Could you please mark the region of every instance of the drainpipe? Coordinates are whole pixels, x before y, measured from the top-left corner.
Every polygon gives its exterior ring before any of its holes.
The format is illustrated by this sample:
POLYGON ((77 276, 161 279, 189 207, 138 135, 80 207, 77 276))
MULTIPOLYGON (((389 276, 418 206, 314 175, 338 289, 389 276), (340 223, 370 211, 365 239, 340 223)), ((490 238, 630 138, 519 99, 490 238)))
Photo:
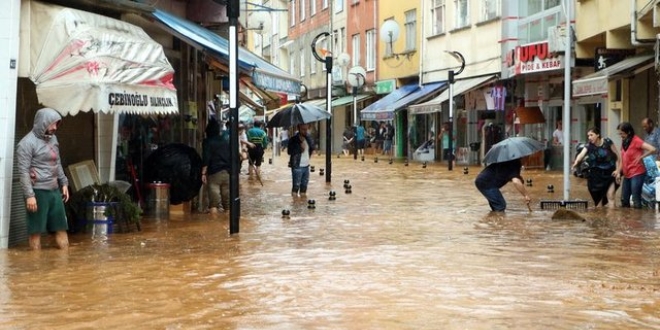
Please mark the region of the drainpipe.
POLYGON ((636 4, 636 0, 631 0, 631 44, 634 46, 649 47, 654 45, 656 41, 655 39, 638 39, 637 34, 637 17, 636 4))

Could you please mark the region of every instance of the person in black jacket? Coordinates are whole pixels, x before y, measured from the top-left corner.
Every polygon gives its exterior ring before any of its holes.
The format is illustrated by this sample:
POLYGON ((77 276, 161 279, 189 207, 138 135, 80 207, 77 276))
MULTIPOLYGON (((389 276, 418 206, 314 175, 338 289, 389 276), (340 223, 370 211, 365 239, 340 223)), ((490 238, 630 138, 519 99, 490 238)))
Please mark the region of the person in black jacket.
POLYGON ((292 175, 292 194, 295 195, 305 195, 306 193, 309 180, 309 172, 310 160, 314 150, 314 145, 311 137, 308 133, 308 124, 302 124, 298 126, 298 132, 293 137, 289 139, 289 143, 287 148, 287 152, 290 157, 289 166, 291 167, 292 175))
POLYGON ((209 211, 217 214, 219 205, 221 205, 224 211, 228 211, 229 207, 230 161, 230 151, 229 130, 224 130, 221 135, 219 123, 215 120, 210 120, 206 128, 206 137, 202 144, 202 183, 207 184, 209 199, 209 211))
POLYGON ((521 159, 516 159, 510 161, 498 163, 490 164, 479 174, 475 180, 475 184, 477 188, 484 196, 487 199, 492 211, 497 212, 504 212, 507 205, 505 200, 499 189, 508 183, 511 182, 524 198, 526 204, 529 205, 531 199, 526 190, 524 185, 524 181, 521 175, 522 164, 521 159))

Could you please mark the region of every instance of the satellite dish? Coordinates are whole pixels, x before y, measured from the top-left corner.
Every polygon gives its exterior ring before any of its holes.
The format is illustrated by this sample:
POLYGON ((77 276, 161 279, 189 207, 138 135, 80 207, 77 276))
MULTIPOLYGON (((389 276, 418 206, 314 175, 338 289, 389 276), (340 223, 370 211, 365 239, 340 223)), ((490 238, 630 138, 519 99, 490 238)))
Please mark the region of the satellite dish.
POLYGON ((382 41, 388 43, 395 42, 398 38, 400 33, 400 29, 397 23, 393 20, 387 20, 381 25, 380 32, 380 37, 382 41))
POLYGON ((348 71, 348 75, 347 79, 350 86, 359 88, 363 86, 365 83, 366 75, 366 71, 363 67, 359 66, 354 66, 348 71))
POLYGON ((255 32, 259 34, 265 34, 270 31, 271 25, 271 19, 270 14, 264 11, 254 11, 256 12, 251 12, 248 16, 246 28, 255 32))
POLYGON ((339 55, 337 59, 337 65, 340 67, 347 67, 350 61, 350 55, 346 53, 343 53, 339 55))

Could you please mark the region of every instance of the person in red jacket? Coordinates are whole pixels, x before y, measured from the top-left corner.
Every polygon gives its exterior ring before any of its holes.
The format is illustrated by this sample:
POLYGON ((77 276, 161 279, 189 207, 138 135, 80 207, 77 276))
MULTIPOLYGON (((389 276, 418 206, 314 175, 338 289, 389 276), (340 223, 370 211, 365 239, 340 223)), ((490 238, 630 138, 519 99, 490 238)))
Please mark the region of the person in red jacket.
POLYGON ((646 173, 646 168, 643 162, 643 158, 656 153, 656 148, 644 141, 636 135, 632 126, 629 122, 622 122, 616 127, 622 140, 621 154, 622 160, 622 171, 623 179, 621 179, 621 174, 617 173, 616 181, 622 181, 621 206, 630 208, 631 195, 634 208, 642 208, 641 200, 642 190, 646 173))

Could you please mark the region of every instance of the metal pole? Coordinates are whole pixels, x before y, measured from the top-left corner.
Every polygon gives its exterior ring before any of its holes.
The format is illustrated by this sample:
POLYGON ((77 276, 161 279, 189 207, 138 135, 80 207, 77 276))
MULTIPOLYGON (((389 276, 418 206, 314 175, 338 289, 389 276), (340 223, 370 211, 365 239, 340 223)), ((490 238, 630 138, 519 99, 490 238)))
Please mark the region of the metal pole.
MULTIPOLYGON (((332 114, 332 57, 330 52, 326 53, 324 59, 316 52, 316 42, 322 37, 330 38, 331 34, 327 32, 322 32, 313 39, 311 46, 313 56, 319 61, 325 64, 327 75, 326 88, 327 86, 326 99, 326 106, 328 113, 332 114)), ((332 124, 332 116, 326 120, 326 183, 331 183, 331 170, 332 166, 331 161, 331 156, 332 150, 331 146, 332 132, 331 128, 332 124)))
MULTIPOLYGON (((326 183, 331 183, 331 174, 332 168, 331 159, 332 147, 331 149, 332 129, 332 116, 326 120, 326 172, 326 183)), ((328 113, 332 113, 332 56, 328 53, 325 58, 325 64, 327 75, 327 92, 326 105, 328 113)))
POLYGON ((569 200, 570 194, 570 175, 569 171, 571 166, 570 159, 570 148, 571 144, 570 135, 570 127, 571 120, 570 116, 571 86, 571 44, 572 40, 571 23, 571 1, 565 0, 564 3, 566 7, 566 40, 564 60, 564 102, 562 119, 563 129, 563 151, 564 155, 563 164, 563 182, 564 186, 563 195, 563 200, 569 200))
POLYGON ((229 100, 231 125, 230 132, 230 161, 231 159, 230 173, 230 234, 239 233, 240 206, 239 185, 238 179, 239 177, 239 151, 237 147, 239 145, 238 130, 238 109, 239 105, 238 94, 238 31, 238 19, 240 11, 240 5, 239 0, 229 0, 227 4, 227 15, 229 19, 229 89, 230 98, 229 100))
MULTIPOLYGON (((454 127, 453 120, 453 93, 454 73, 453 69, 448 71, 449 93, 449 99, 448 97, 449 105, 449 118, 448 141, 448 148, 449 152, 448 161, 448 170, 451 171, 453 170, 453 154, 452 150, 453 146, 453 125, 454 127)), ((442 139, 439 143, 442 144, 442 139)))
POLYGON ((357 160, 358 153, 357 138, 357 132, 359 121, 358 123, 357 112, 357 93, 358 89, 356 85, 352 88, 353 100, 353 105, 354 127, 354 136, 353 140, 354 150, 354 160, 357 160))

